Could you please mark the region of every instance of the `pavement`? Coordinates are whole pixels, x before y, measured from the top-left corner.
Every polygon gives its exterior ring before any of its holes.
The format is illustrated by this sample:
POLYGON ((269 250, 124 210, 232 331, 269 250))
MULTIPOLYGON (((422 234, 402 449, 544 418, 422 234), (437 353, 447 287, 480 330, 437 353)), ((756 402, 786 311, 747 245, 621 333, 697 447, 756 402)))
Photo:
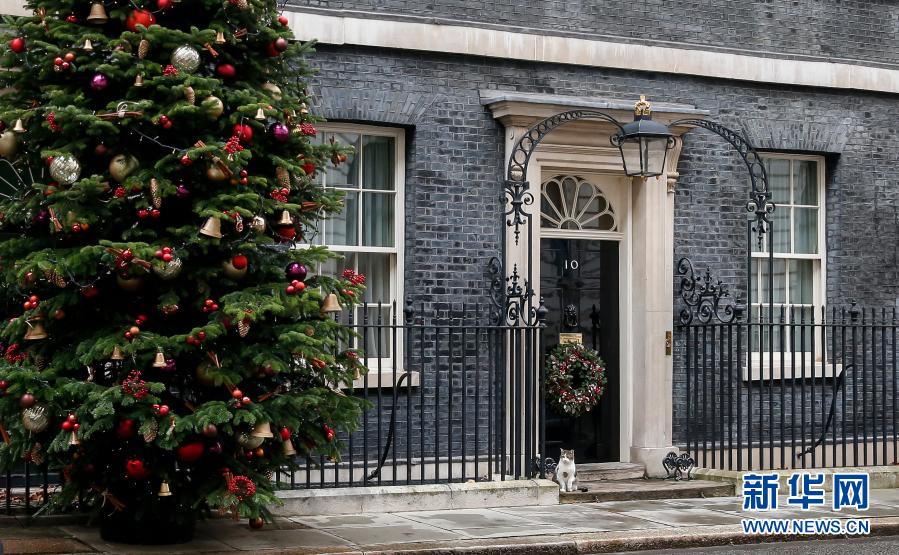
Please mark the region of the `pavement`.
MULTIPOLYGON (((195 541, 182 545, 151 547, 110 544, 101 540, 97 529, 71 524, 25 526, 6 523, 0 527, 4 555, 12 553, 123 553, 146 554, 265 552, 303 554, 345 553, 350 554, 425 553, 431 554, 456 552, 493 554, 536 553, 569 554, 623 552, 663 549, 691 552, 693 548, 762 542, 758 537, 743 536, 739 523, 742 518, 760 515, 741 513, 742 498, 720 497, 705 499, 646 500, 542 506, 295 517, 280 520, 259 531, 250 530, 244 521, 214 520, 199 524, 195 541)), ((866 517, 871 520, 872 536, 899 536, 899 490, 872 490, 869 511, 832 513, 826 507, 808 511, 785 509, 763 514, 765 518, 866 517)), ((809 540, 806 536, 768 538, 779 540, 809 540)), ((854 538, 853 542, 875 540, 854 538)))

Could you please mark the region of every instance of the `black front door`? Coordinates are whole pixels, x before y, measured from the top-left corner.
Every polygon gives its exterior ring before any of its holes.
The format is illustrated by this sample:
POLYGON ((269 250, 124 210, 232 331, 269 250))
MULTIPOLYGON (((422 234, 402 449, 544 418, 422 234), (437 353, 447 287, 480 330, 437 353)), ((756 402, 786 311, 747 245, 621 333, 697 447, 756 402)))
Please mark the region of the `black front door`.
POLYGON ((607 387, 597 407, 582 417, 575 418, 557 413, 548 405, 546 411, 547 456, 556 458, 560 448, 575 449, 577 462, 596 462, 619 461, 619 366, 618 293, 619 287, 618 242, 583 239, 557 239, 543 238, 541 242, 541 291, 548 313, 546 335, 547 351, 560 343, 560 335, 579 334, 583 343, 599 352, 606 365, 607 387))

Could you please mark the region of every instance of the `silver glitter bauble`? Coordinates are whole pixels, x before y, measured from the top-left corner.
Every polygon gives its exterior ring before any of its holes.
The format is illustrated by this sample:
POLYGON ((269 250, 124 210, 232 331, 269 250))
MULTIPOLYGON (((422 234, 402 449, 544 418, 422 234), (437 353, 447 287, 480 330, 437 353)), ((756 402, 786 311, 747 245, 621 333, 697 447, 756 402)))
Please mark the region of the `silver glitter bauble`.
POLYGON ((259 437, 255 437, 246 432, 238 432, 236 435, 236 439, 239 446, 245 449, 256 449, 263 443, 265 438, 259 437))
POLYGON ((170 261, 165 263, 160 266, 156 265, 153 266, 153 270, 162 280, 171 280, 176 278, 180 273, 182 269, 182 262, 180 258, 174 258, 170 261))
POLYGON ((200 55, 198 51, 192 47, 187 45, 183 45, 174 50, 171 59, 171 64, 180 71, 188 73, 192 73, 197 70, 200 64, 200 55))
POLYGON ((81 172, 81 165, 75 157, 70 155, 65 154, 54 157, 49 170, 51 176, 58 182, 63 185, 70 185, 79 179, 81 172))
POLYGON ((46 429, 49 423, 46 407, 42 405, 35 405, 24 410, 22 416, 23 427, 27 430, 33 433, 39 433, 46 429))

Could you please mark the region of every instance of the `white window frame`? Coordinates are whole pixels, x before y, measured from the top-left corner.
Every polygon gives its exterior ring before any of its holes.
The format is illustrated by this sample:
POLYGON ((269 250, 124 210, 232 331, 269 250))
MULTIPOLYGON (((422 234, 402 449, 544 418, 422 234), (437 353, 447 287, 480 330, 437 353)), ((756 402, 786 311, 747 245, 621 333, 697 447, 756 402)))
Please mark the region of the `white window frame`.
MULTIPOLYGON (((759 346, 756 341, 750 354, 750 364, 743 369, 743 379, 751 381, 786 378, 803 379, 803 361, 805 379, 827 377, 833 377, 842 371, 841 365, 822 364, 823 347, 816 337, 815 351, 791 351, 789 341, 785 348, 784 363, 780 362, 780 348, 776 349, 774 360, 770 360, 767 349, 764 353, 757 350, 759 346)), ((784 253, 773 253, 774 260, 811 260, 819 262, 813 265, 813 286, 812 307, 816 324, 820 322, 821 308, 825 305, 826 297, 827 248, 826 239, 826 165, 824 156, 774 153, 760 153, 762 160, 771 159, 816 162, 818 171, 817 228, 818 254, 784 253)), ((768 303, 759 298, 763 273, 768 266, 767 235, 762 251, 756 251, 753 244, 751 258, 758 263, 758 271, 752 276, 753 294, 753 304, 749 308, 752 320, 756 310, 760 307, 767 307, 768 303)), ((773 320, 778 321, 780 307, 785 306, 789 317, 790 302, 779 303, 775 302, 773 320)), ((789 242, 791 250, 794 244, 795 222, 791 216, 789 242)), ((785 295, 789 302, 789 278, 785 277, 785 295)), ((790 195, 794 194, 793 173, 791 169, 790 195)), ((787 206, 812 207, 807 205, 791 204, 787 206)), ((777 211, 780 206, 775 202, 777 211)))
MULTIPOLYGON (((333 252, 344 254, 363 253, 377 253, 390 254, 392 259, 390 298, 380 305, 372 302, 369 307, 389 305, 396 301, 395 314, 398 326, 403 323, 404 276, 405 188, 405 131, 400 128, 355 124, 333 123, 328 122, 317 127, 318 133, 355 133, 361 135, 393 137, 394 144, 394 247, 382 247, 358 245, 333 245, 325 243, 325 233, 320 229, 320 239, 315 243, 323 245, 333 252)), ((394 385, 394 376, 399 379, 401 372, 404 342, 401 328, 397 329, 396 348, 391 357, 373 358, 364 358, 363 362, 369 370, 367 382, 369 388, 388 388, 394 385)), ((327 182, 327 173, 325 171, 323 185, 327 188, 343 191, 360 191, 363 184, 359 184, 360 189, 352 189, 341 187, 328 187, 327 182)), ((353 388, 362 388, 366 381, 364 376, 353 381, 353 388)), ((418 384, 417 372, 415 376, 409 376, 407 385, 413 386, 418 384)), ((358 201, 361 214, 363 204, 361 194, 358 201)), ((393 321, 386 321, 382 324, 388 327, 393 321)), ((360 220, 356 225, 362 226, 360 220)), ((361 325, 362 321, 354 324, 361 325)))

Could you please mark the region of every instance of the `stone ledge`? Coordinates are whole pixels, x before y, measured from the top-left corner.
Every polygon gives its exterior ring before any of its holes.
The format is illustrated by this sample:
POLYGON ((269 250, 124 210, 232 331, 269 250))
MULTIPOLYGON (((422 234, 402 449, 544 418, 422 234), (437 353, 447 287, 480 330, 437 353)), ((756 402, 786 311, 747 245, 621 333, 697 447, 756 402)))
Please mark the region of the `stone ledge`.
POLYGON ((559 486, 552 481, 535 479, 468 483, 359 487, 328 489, 293 490, 281 491, 277 494, 283 505, 273 509, 274 514, 281 516, 308 516, 326 514, 350 514, 474 508, 507 507, 542 505, 556 505, 559 501, 559 486))
MULTIPOLYGON (((799 471, 805 471, 814 474, 825 474, 825 491, 832 491, 832 480, 830 476, 835 473, 868 473, 870 489, 890 489, 899 487, 899 466, 871 466, 864 467, 817 468, 780 470, 771 470, 755 471, 765 473, 776 472, 779 476, 780 487, 784 492, 788 487, 787 480, 792 472, 799 471)), ((696 468, 692 474, 694 478, 703 480, 729 483, 733 484, 737 495, 742 495, 742 476, 746 471, 735 471, 718 469, 696 468)))

